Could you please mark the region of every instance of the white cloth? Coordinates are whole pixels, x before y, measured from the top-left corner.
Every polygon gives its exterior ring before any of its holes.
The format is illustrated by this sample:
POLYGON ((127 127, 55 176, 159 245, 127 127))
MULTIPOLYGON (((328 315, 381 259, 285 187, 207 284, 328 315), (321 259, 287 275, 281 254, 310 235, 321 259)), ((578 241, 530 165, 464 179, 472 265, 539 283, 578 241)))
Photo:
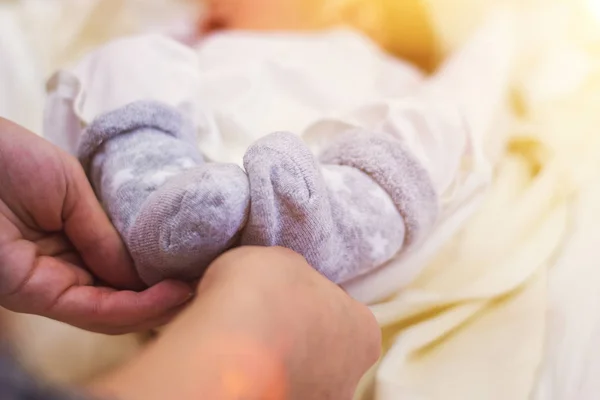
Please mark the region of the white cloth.
POLYGON ((271 132, 285 130, 300 134, 316 153, 334 137, 353 127, 391 131, 403 139, 429 172, 442 202, 441 221, 424 243, 404 252, 383 268, 343 285, 357 299, 369 303, 385 298, 409 283, 426 263, 474 210, 482 191, 490 178, 490 169, 483 153, 483 139, 503 98, 510 56, 510 42, 506 35, 508 25, 503 21, 487 30, 431 79, 426 79, 415 69, 386 55, 364 36, 349 30, 335 30, 311 33, 277 33, 226 32, 209 36, 194 50, 163 37, 154 35, 125 38, 111 43, 94 51, 73 67, 57 73, 51 80, 44 135, 73 152, 80 129, 98 115, 139 99, 152 99, 166 102, 187 112, 198 128, 200 149, 213 161, 241 163, 244 152, 253 141, 271 132), (482 49, 493 44, 499 51, 483 67, 488 69, 479 80, 471 77, 473 63, 481 61, 482 49), (406 124, 403 114, 407 108, 418 109, 425 117, 427 128, 420 131, 406 124), (486 99, 474 101, 479 90, 487 93, 486 99))

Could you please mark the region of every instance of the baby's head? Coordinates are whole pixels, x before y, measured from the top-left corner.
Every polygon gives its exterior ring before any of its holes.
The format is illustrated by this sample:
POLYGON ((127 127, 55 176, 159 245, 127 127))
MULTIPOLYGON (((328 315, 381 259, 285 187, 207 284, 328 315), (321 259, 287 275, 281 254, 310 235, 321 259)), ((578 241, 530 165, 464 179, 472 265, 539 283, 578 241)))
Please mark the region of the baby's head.
POLYGON ((391 53, 411 60, 426 68, 430 68, 435 56, 435 43, 432 25, 426 6, 425 0, 203 0, 206 6, 205 28, 209 31, 223 29, 273 31, 308 30, 332 27, 339 25, 348 25, 365 33, 391 53))
POLYGON ((324 0, 203 0, 206 7, 206 24, 208 29, 216 30, 223 29, 256 30, 266 31, 303 30, 317 28, 315 18, 317 7, 324 0))

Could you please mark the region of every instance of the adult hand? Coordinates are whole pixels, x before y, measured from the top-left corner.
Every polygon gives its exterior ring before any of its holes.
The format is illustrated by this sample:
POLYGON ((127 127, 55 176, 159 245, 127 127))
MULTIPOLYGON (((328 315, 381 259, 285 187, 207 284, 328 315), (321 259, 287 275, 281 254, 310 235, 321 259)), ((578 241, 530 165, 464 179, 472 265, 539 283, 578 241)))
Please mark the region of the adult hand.
POLYGON ((41 138, 19 126, 0 118, 0 306, 17 312, 41 315, 92 331, 113 334, 148 329, 167 322, 191 296, 191 288, 183 283, 167 281, 141 292, 134 292, 143 288, 121 239, 98 202, 77 160, 41 138), (105 286, 96 286, 100 281, 105 286))
POLYGON ((352 300, 339 288, 314 271, 301 256, 282 248, 240 248, 226 254, 212 264, 201 282, 196 299, 139 357, 96 384, 92 389, 98 394, 125 400, 198 399, 247 400, 350 400, 361 377, 377 360, 380 349, 380 330, 368 308, 352 300))

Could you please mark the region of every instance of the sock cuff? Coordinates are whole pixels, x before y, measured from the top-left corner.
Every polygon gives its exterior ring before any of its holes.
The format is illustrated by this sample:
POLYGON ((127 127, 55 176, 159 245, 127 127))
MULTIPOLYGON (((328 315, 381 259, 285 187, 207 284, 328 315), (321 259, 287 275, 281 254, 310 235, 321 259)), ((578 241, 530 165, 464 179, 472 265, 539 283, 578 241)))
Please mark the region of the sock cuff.
POLYGON ((368 132, 352 131, 343 135, 342 140, 337 141, 320 155, 320 161, 325 164, 349 166, 357 169, 368 175, 387 192, 404 220, 406 228, 405 245, 409 245, 420 240, 429 232, 436 222, 439 211, 439 203, 438 196, 428 173, 416 158, 400 141, 368 132))
POLYGON ((130 133, 142 129, 150 129, 160 131, 172 136, 186 141, 195 146, 195 132, 192 124, 184 116, 181 112, 174 108, 158 101, 137 101, 115 110, 106 113, 96 118, 85 130, 80 138, 77 154, 84 169, 88 174, 90 165, 96 152, 103 144, 120 135, 130 133))

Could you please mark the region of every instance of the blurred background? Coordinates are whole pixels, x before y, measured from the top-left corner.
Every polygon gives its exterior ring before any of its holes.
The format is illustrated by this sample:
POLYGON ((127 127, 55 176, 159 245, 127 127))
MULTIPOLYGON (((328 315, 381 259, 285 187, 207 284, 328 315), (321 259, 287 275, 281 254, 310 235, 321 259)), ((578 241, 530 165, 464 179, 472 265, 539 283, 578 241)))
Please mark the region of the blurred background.
MULTIPOLYGON (((429 341, 408 351, 402 346, 414 336, 421 337, 437 312, 414 320, 393 311, 402 296, 373 307, 383 326, 386 353, 379 366, 367 377, 356 398, 408 399, 597 399, 600 392, 600 232, 600 0, 306 0, 315 6, 315 19, 321 18, 322 3, 344 5, 329 21, 348 24, 367 33, 388 52, 429 72, 464 43, 489 13, 501 6, 518 10, 521 20, 519 57, 511 82, 513 123, 501 138, 495 163, 496 179, 486 204, 462 234, 451 242, 412 290, 443 292, 430 277, 442 265, 471 263, 487 273, 503 266, 481 254, 491 240, 505 245, 493 249, 500 258, 528 251, 542 258, 523 261, 523 277, 507 285, 492 298, 472 300, 469 316, 429 341), (544 248, 550 239, 510 243, 511 229, 533 239, 535 232, 557 232, 557 240, 544 248), (503 233, 504 243, 493 235, 501 235, 490 227, 502 220, 513 222, 503 233)), ((143 32, 160 32, 183 41, 192 41, 202 23, 203 2, 196 0, 0 0, 0 115, 39 133, 42 127, 46 81, 54 71, 73 62, 92 49, 115 38, 143 32)), ((0 311, 23 361, 43 378, 62 383, 81 383, 116 365, 139 350, 148 338, 143 335, 108 337, 84 333, 72 328, 36 317, 13 315, 0 311)))

